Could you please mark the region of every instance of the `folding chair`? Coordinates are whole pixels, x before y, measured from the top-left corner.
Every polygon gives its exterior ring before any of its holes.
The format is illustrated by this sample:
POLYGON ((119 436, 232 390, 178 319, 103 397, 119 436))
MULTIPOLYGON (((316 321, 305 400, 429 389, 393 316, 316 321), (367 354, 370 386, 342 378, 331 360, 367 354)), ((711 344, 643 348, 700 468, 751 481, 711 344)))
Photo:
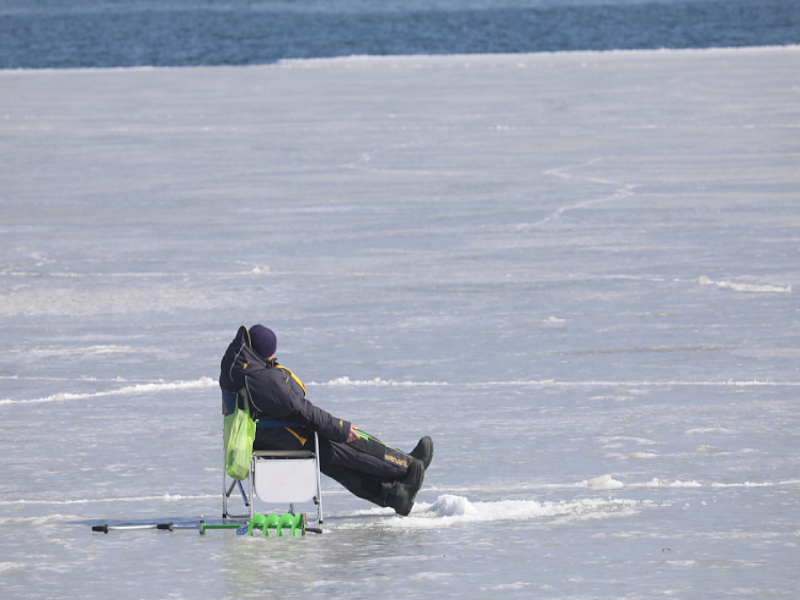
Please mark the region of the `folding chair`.
MULTIPOLYGON (((228 477, 223 464, 223 519, 252 519, 255 513, 254 498, 269 504, 289 503, 289 512, 295 515, 295 503, 304 503, 313 502, 316 507, 316 519, 308 521, 308 524, 321 526, 323 522, 319 457, 319 443, 317 433, 314 431, 314 450, 258 450, 253 452, 248 480, 247 492, 241 481, 233 479, 228 483, 228 477), (234 514, 228 512, 228 500, 237 486, 245 506, 250 511, 246 514, 234 514)), ((296 427, 301 425, 292 422, 279 420, 258 420, 256 428, 273 428, 296 427)), ((232 412, 237 395, 223 392, 223 414, 226 410, 225 403, 232 412)))

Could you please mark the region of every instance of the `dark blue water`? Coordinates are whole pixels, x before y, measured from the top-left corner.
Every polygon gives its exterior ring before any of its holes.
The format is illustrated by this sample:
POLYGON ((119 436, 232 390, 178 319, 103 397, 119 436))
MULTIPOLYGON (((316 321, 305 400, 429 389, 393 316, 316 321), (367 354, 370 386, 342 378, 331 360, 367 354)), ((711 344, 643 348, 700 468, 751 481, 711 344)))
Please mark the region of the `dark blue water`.
POLYGON ((54 68, 136 66, 233 65, 268 63, 281 59, 359 55, 382 55, 537 52, 542 51, 727 47, 800 44, 800 0, 513 0, 433 0, 429 1, 309 0, 255 2, 246 0, 0 0, 0 68, 54 68))

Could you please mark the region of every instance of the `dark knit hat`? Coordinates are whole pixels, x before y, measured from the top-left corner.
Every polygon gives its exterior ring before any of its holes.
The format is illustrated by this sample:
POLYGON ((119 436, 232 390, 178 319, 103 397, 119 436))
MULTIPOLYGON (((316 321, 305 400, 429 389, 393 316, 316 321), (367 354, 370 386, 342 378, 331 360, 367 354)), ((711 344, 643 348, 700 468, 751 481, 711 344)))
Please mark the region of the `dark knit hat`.
POLYGON ((277 347, 277 338, 274 332, 260 324, 256 324, 249 329, 250 337, 253 349, 261 356, 268 359, 275 354, 277 347))

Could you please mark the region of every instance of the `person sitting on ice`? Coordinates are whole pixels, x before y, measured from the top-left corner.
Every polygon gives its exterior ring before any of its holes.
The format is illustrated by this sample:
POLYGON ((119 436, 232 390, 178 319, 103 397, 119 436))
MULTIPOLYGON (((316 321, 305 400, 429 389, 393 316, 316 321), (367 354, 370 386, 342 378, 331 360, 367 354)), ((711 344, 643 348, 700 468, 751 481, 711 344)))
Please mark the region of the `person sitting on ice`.
POLYGON ((313 443, 312 430, 319 434, 319 459, 321 472, 335 480, 355 495, 383 507, 390 507, 403 517, 409 514, 433 455, 433 443, 429 436, 422 437, 413 451, 406 453, 387 446, 362 432, 349 421, 335 417, 305 399, 305 387, 293 373, 276 361, 277 338, 274 332, 260 323, 248 329, 242 325, 228 347, 221 362, 220 382, 228 414, 234 411, 235 395, 246 387, 253 419, 279 419, 299 423, 299 427, 257 429, 254 450, 299 450, 313 443))

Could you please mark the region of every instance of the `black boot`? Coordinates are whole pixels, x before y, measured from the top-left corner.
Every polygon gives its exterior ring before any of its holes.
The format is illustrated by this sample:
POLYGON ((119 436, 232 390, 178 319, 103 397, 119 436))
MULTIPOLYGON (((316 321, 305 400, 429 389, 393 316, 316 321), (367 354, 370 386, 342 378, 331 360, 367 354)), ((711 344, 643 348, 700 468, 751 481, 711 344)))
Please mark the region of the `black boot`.
POLYGON ((419 440, 419 441, 415 448, 410 452, 410 456, 422 461, 424 468, 427 470, 432 460, 434 450, 433 449, 433 443, 431 437, 425 436, 419 440))
POLYGON ((418 492, 422 485, 424 477, 424 468, 423 463, 419 460, 413 459, 406 475, 400 482, 396 490, 394 500, 389 504, 400 516, 408 516, 414 504, 414 500, 418 492))

